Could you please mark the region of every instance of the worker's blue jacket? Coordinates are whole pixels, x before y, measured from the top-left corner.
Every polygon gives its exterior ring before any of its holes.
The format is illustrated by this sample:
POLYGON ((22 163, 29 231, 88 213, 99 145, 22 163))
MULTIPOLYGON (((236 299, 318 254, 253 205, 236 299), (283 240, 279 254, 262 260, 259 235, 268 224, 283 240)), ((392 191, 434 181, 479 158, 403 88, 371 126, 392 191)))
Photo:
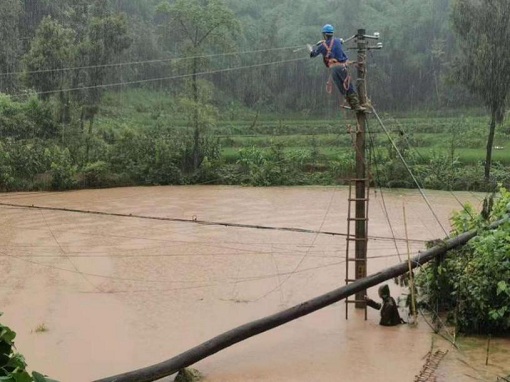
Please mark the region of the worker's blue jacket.
POLYGON ((338 62, 342 63, 347 61, 348 59, 347 55, 343 52, 342 43, 340 39, 331 37, 331 38, 319 42, 313 49, 310 53, 310 57, 315 57, 322 53, 325 65, 329 67, 331 63, 338 62))

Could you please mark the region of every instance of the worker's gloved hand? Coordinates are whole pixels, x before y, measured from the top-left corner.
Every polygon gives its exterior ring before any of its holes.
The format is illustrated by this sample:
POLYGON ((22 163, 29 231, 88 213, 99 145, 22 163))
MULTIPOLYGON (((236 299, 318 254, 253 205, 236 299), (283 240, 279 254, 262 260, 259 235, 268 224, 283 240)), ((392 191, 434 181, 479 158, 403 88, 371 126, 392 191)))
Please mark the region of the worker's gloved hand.
POLYGON ((367 296, 364 296, 364 300, 366 301, 366 305, 370 307, 375 309, 379 309, 381 308, 381 304, 378 303, 371 299, 367 296))
POLYGON ((311 53, 313 51, 313 47, 309 44, 306 44, 306 46, 309 52, 311 53))

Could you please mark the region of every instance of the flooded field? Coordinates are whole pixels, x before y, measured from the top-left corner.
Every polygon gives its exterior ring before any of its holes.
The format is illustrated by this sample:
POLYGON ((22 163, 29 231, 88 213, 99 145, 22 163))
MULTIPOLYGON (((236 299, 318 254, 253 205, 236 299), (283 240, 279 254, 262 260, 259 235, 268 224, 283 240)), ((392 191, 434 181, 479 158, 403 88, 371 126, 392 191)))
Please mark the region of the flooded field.
MULTIPOLYGON (((109 189, 54 193, 0 194, 0 203, 133 215, 129 217, 7 206, 0 206, 0 265, 3 275, 0 297, 2 321, 18 333, 16 345, 31 367, 63 382, 89 381, 160 362, 234 327, 279 311, 344 285, 345 281, 345 236, 227 225, 231 224, 345 233, 347 229, 347 189, 327 187, 257 188, 195 186, 109 189), (139 216, 176 219, 166 220, 144 219, 139 216)), ((448 342, 435 341, 430 328, 421 320, 416 328, 405 325, 388 328, 377 325, 379 312, 369 309, 367 322, 362 312, 351 308, 349 320, 345 320, 345 304, 341 302, 313 314, 238 344, 196 364, 208 381, 222 382, 237 381, 413 381, 423 367, 425 357, 432 346, 449 350, 438 371, 438 381, 494 380, 510 373, 509 367, 505 367, 510 341, 494 340, 490 365, 485 367, 485 347, 461 345, 462 351, 457 351, 448 342)), ((465 202, 480 206, 483 195, 468 193, 426 192, 433 214, 418 191, 405 191, 371 194, 369 233, 368 274, 395 264, 407 257, 403 211, 405 204, 412 255, 424 248, 425 241, 444 237, 449 228, 449 216, 465 202)), ((402 291, 390 281, 393 296, 397 297, 402 291)), ((377 299, 376 287, 368 291, 370 297, 377 299)))

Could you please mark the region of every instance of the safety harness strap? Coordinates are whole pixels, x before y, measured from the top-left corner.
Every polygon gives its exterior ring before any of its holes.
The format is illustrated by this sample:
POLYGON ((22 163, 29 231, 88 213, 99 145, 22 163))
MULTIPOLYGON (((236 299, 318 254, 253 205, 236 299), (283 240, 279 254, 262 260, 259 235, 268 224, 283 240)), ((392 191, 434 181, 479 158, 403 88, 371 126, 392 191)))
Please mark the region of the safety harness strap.
POLYGON ((334 38, 331 38, 329 46, 326 42, 327 41, 323 41, 322 44, 326 50, 326 54, 324 55, 323 56, 325 65, 328 67, 329 67, 332 62, 337 62, 337 60, 333 58, 332 60, 331 55, 331 54, 334 43, 334 38))

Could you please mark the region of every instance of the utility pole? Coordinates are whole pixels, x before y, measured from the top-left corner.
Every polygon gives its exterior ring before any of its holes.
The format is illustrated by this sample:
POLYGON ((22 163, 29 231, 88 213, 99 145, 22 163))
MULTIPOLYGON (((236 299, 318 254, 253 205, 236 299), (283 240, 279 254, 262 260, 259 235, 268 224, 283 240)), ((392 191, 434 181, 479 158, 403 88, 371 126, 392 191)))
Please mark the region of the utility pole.
MULTIPOLYGON (((369 186, 368 182, 366 164, 366 112, 356 112, 357 121, 356 138, 355 144, 356 152, 356 170, 355 193, 356 197, 355 206, 355 260, 355 276, 356 280, 366 277, 367 271, 367 245, 368 239, 367 235, 368 225, 367 186, 369 186)), ((366 79, 366 60, 367 42, 364 29, 359 29, 356 39, 357 45, 357 90, 361 105, 367 104, 366 79)), ((366 290, 356 293, 355 298, 356 302, 354 306, 358 309, 366 309, 366 305, 363 301, 366 294, 366 290)))
MULTIPOLYGON (((354 240, 355 244, 355 256, 353 260, 355 267, 355 280, 365 278, 367 274, 368 211, 369 177, 367 171, 366 146, 366 135, 367 117, 368 107, 366 111, 356 111, 357 125, 355 139, 356 161, 355 196, 354 200, 351 198, 348 203, 354 201, 355 207, 355 216, 354 220, 355 234, 354 240)), ((356 35, 345 41, 355 40, 356 44, 357 54, 357 91, 361 105, 368 105, 366 81, 366 57, 368 49, 382 49, 382 43, 379 43, 375 46, 368 46, 368 39, 379 40, 379 32, 373 35, 367 35, 365 29, 359 29, 356 35)), ((357 309, 366 309, 366 304, 364 298, 366 294, 366 289, 356 293, 354 302, 357 309)))

